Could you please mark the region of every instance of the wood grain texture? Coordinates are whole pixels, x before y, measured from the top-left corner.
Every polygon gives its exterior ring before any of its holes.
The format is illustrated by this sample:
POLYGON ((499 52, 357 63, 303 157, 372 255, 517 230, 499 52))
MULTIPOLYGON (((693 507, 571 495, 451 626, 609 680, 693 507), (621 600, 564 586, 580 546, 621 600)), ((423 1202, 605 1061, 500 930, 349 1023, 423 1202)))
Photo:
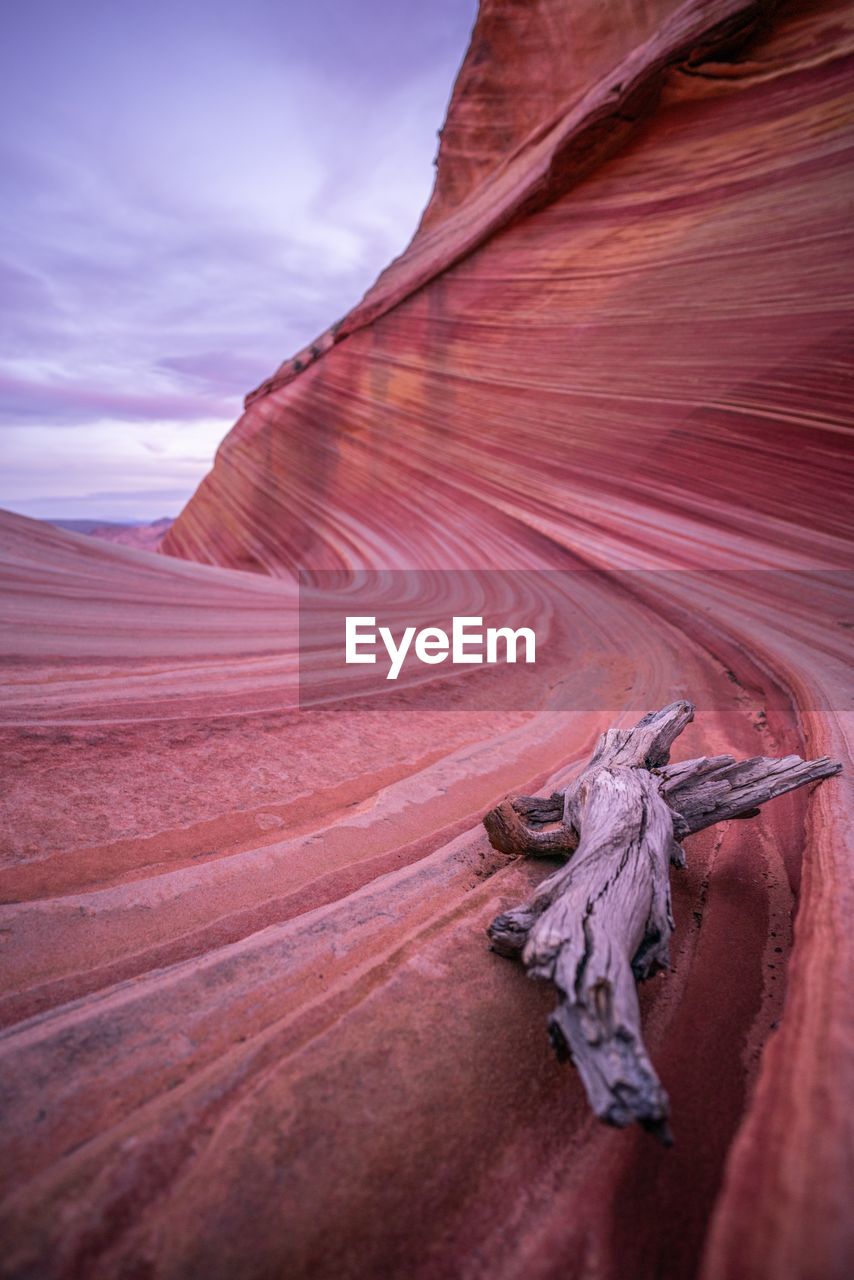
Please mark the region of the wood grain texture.
POLYGON ((487 929, 493 948, 505 957, 520 956, 530 976, 552 981, 562 997, 549 1019, 549 1031, 559 1058, 574 1061, 594 1112, 601 1120, 620 1128, 636 1120, 670 1146, 669 1103, 644 1045, 634 980, 644 980, 669 967, 673 917, 668 866, 685 867, 687 861, 678 840, 722 820, 757 816, 760 804, 794 788, 838 774, 842 764, 823 758, 815 761, 754 759, 736 763, 731 757, 701 758, 668 767, 670 747, 695 714, 693 705, 682 700, 646 716, 630 731, 606 731, 590 762, 574 783, 538 804, 529 797, 509 798, 483 818, 493 848, 528 856, 567 853, 570 860, 542 882, 529 902, 496 918, 487 929), (557 830, 536 830, 549 823, 557 830))

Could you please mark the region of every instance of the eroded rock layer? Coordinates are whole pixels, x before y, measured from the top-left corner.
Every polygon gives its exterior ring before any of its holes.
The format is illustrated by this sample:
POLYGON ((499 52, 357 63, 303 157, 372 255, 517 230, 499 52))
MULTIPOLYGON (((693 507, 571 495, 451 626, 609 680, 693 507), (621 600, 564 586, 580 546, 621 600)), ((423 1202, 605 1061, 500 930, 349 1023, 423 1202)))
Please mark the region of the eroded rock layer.
MULTIPOLYGON (((641 1133, 606 1131, 590 1117, 578 1079, 549 1055, 543 1026, 552 998, 485 947, 485 925, 546 873, 491 850, 478 818, 505 793, 557 786, 587 759, 600 729, 689 694, 699 711, 679 743, 684 754, 849 755, 845 695, 851 519, 843 485, 850 460, 852 11, 849 5, 623 4, 605 33, 601 5, 484 3, 450 109, 435 195, 411 248, 344 323, 260 388, 157 557, 4 517, 0 562, 6 594, 4 736, 17 773, 7 796, 2 1017, 4 1275, 44 1277, 520 1277, 841 1277, 848 1273, 852 1070, 850 788, 845 778, 776 800, 756 822, 732 823, 691 838, 675 891, 674 971, 642 988, 646 1042, 672 1102, 676 1147, 664 1152, 641 1133), (306 712, 297 706, 297 568, 568 570, 570 615, 552 696, 519 709, 454 710, 448 683, 306 712)), ((547 614, 535 574, 518 574, 518 607, 547 614)))

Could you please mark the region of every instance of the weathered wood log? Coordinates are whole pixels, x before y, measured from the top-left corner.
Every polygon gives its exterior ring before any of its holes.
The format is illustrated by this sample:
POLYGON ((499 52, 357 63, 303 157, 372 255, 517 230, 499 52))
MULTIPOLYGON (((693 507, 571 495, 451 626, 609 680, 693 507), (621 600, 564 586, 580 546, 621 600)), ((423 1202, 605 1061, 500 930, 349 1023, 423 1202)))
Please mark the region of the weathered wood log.
POLYGON ((669 938, 673 928, 668 865, 685 866, 680 839, 722 820, 753 817, 762 803, 787 791, 838 773, 842 765, 829 759, 712 757, 668 764, 671 745, 694 716, 694 706, 682 700, 644 717, 632 730, 609 730, 602 735, 590 763, 572 784, 546 798, 522 796, 507 799, 483 818, 491 843, 501 851, 532 856, 571 855, 570 859, 540 884, 529 902, 496 918, 487 930, 494 949, 502 955, 521 958, 531 976, 553 981, 561 998, 548 1023, 557 1054, 575 1063, 596 1116, 620 1128, 636 1120, 667 1143, 669 1103, 643 1043, 635 980, 645 979, 669 964, 669 938))

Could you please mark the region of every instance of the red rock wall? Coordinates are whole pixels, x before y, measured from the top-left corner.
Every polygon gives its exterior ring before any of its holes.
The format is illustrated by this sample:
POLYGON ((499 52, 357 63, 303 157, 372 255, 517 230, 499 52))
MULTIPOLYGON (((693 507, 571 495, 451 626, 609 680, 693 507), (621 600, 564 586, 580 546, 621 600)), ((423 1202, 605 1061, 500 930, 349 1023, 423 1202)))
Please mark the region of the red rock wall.
POLYGON ((467 55, 456 83, 441 134, 441 150, 434 192, 420 224, 421 236, 474 195, 478 187, 529 147, 532 136, 549 129, 583 98, 585 91, 609 73, 679 7, 678 0, 656 0, 652 3, 620 0, 605 6, 595 0, 581 0, 569 6, 562 0, 536 0, 523 4, 491 3, 481 4, 467 55))
POLYGON ((575 663, 566 672, 599 710, 458 713, 440 688, 435 700, 306 713, 295 708, 295 602, 291 583, 114 547, 8 515, 0 521, 0 571, 7 608, 0 637, 4 681, 3 752, 17 766, 5 800, 0 1061, 5 1159, 0 1175, 1 1273, 12 1276, 508 1276, 696 1276, 705 1245, 707 1276, 755 1276, 842 1275, 847 1223, 845 1160, 849 1118, 846 966, 850 963, 841 791, 783 797, 759 821, 710 831, 689 841, 689 868, 674 881, 674 971, 641 991, 647 1040, 672 1101, 677 1147, 666 1152, 640 1132, 610 1132, 593 1121, 577 1078, 549 1054, 543 1024, 553 998, 486 948, 485 924, 544 875, 542 866, 507 860, 490 849, 478 819, 508 788, 556 785, 587 758, 600 729, 690 687, 702 710, 684 737, 684 754, 845 750, 844 725, 827 688, 844 655, 791 575, 778 583, 778 597, 711 586, 690 611, 659 594, 654 603, 580 575, 575 663), (790 916, 801 868, 804 877, 794 950, 790 916), (794 691, 810 712, 797 714, 778 695, 794 691))
POLYGON ((342 326, 255 396, 157 558, 5 516, 0 523, 0 568, 8 605, 2 631, 5 748, 17 764, 5 824, 0 1066, 3 1082, 2 1273, 19 1277, 467 1277, 824 1280, 849 1274, 852 910, 845 778, 779 800, 758 820, 704 833, 688 843, 689 869, 675 880, 675 971, 642 990, 648 1045, 673 1102, 675 1149, 595 1124, 574 1074, 551 1059, 543 1030, 551 997, 485 948, 484 925, 544 874, 491 851, 478 819, 505 791, 557 784, 579 765, 601 729, 689 690, 701 708, 683 751, 851 756, 843 697, 850 619, 840 585, 852 528, 844 491, 851 414, 850 5, 788 6, 744 43, 761 7, 622 5, 609 48, 624 67, 597 84, 599 39, 570 39, 572 20, 600 22, 604 6, 485 4, 452 106, 436 197, 412 248, 342 326), (295 566, 667 568, 655 590, 579 573, 566 676, 596 709, 456 712, 444 700, 305 714, 296 709, 295 566), (491 124, 517 148, 506 163, 491 124))
MULTIPOLYGON (((839 4, 781 15, 771 33, 746 45, 737 61, 678 66, 666 73, 657 109, 648 109, 616 156, 581 183, 564 174, 565 194, 511 225, 366 326, 372 295, 353 314, 349 336, 277 390, 256 399, 221 447, 215 467, 164 541, 168 553, 270 572, 334 564, 404 565, 525 562, 532 529, 571 551, 613 561, 630 540, 657 564, 782 563, 784 558, 753 543, 784 544, 791 563, 819 563, 847 529, 838 505, 818 500, 846 457, 847 352, 850 347, 850 7, 839 4), (510 530, 494 545, 495 528, 510 530)), ((406 283, 423 236, 391 272, 406 283)))

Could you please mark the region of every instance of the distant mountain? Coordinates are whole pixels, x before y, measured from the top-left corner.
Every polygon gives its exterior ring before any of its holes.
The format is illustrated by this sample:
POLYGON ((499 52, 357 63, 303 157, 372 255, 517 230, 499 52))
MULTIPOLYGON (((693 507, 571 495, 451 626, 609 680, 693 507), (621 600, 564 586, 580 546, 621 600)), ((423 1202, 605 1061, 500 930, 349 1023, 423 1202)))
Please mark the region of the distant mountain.
POLYGON ((92 534, 95 529, 100 528, 123 529, 137 527, 137 522, 103 522, 96 519, 53 519, 45 521, 55 527, 74 532, 88 534, 92 534))
POLYGON ((173 522, 172 517, 163 517, 151 522, 107 522, 83 519, 60 519, 48 521, 54 526, 69 531, 86 534, 113 543, 135 547, 139 549, 155 550, 173 522))

